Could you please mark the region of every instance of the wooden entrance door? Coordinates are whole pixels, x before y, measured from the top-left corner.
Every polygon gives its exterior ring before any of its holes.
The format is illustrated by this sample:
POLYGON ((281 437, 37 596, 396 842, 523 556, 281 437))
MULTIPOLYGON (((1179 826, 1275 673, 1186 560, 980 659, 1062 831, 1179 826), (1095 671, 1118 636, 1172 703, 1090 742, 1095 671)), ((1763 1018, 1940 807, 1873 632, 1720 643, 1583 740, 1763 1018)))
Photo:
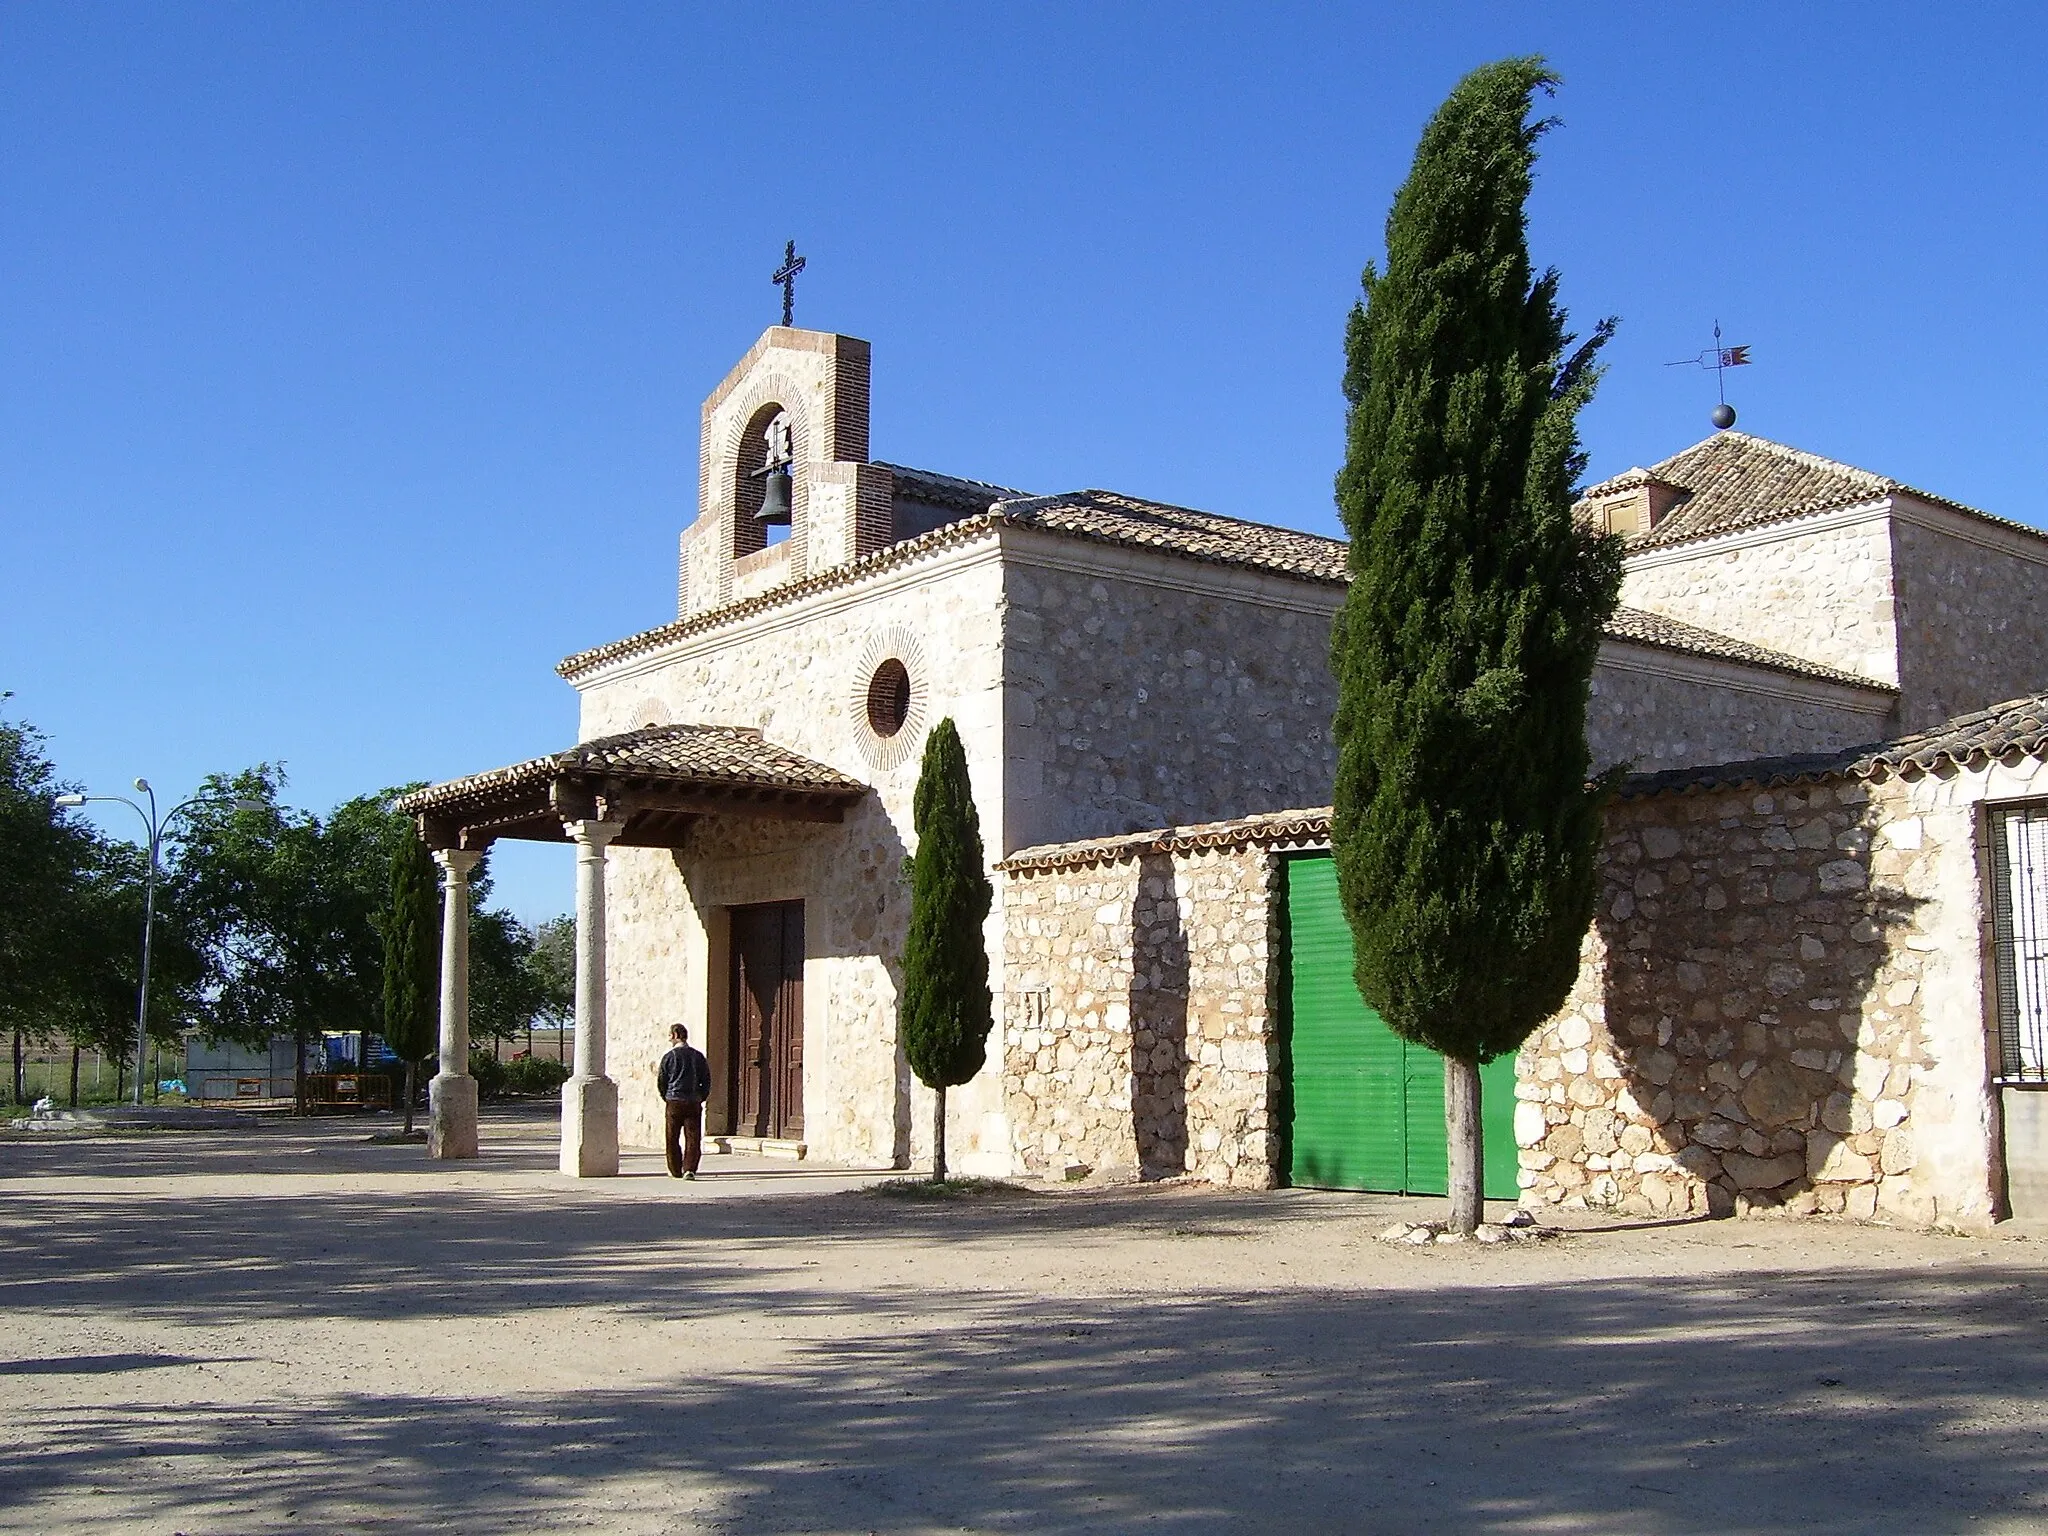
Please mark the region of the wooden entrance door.
POLYGON ((729 1015, 731 1021, 729 1101, 734 1107, 734 1134, 782 1139, 800 1137, 803 1125, 802 1080, 803 1032, 802 972, 804 955, 803 904, 799 901, 731 909, 732 988, 729 1015))

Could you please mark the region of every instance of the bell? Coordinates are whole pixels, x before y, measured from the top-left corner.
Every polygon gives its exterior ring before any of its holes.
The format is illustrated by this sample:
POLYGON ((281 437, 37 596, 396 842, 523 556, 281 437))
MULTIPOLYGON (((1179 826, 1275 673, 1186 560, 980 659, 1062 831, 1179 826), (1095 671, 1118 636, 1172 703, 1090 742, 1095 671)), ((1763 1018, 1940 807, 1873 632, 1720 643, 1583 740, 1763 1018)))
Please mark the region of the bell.
POLYGON ((791 478, 787 467, 777 467, 764 476, 763 501, 754 519, 762 526, 787 526, 792 522, 791 499, 791 478))

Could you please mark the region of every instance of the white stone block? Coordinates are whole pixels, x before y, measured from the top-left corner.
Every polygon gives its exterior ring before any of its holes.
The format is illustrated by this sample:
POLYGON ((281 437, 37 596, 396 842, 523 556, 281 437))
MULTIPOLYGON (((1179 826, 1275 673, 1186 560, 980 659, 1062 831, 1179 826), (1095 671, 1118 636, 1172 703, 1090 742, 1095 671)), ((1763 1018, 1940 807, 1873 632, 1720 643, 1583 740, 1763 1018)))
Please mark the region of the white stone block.
POLYGON ((569 1177, 612 1177, 619 1172, 618 1101, 617 1085, 607 1077, 571 1078, 562 1088, 560 1171, 569 1177))
POLYGON ((438 1074, 429 1082, 428 1157, 436 1159, 467 1159, 479 1156, 477 1084, 465 1073, 457 1075, 438 1074))

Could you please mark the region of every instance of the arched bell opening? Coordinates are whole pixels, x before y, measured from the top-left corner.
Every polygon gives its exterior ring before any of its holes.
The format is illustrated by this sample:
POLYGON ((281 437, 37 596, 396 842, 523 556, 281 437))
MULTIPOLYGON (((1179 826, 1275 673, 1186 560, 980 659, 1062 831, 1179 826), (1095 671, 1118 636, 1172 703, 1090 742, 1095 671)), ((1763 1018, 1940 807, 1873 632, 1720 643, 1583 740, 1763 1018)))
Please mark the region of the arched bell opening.
POLYGON ((742 557, 789 539, 794 524, 795 462, 800 457, 796 416, 779 402, 769 401, 753 412, 742 432, 734 462, 733 518, 733 557, 742 557))

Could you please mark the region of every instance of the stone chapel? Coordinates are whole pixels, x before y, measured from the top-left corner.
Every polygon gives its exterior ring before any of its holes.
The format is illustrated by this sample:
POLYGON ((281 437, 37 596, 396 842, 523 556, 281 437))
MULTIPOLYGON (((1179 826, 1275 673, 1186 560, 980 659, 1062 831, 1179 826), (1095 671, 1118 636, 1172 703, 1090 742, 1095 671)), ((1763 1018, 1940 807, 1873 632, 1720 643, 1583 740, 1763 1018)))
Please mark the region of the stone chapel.
MULTIPOLYGON (((1289 882, 1326 849, 1334 691, 1325 652, 1346 575, 1341 541, 1098 489, 1039 494, 873 458, 869 439, 870 347, 851 337, 781 326, 768 329, 703 403, 698 511, 681 538, 675 617, 561 662, 580 706, 574 746, 423 790, 405 801, 443 865, 452 916, 480 849, 505 836, 571 842, 578 856, 577 1063, 563 1100, 563 1171, 615 1173, 620 1145, 659 1141, 653 1070, 671 1022, 685 1023, 714 1066, 707 1136, 849 1165, 906 1167, 929 1155, 930 1100, 897 1045, 895 1004, 907 910, 912 796, 927 728, 950 715, 964 740, 997 896, 986 929, 998 1015, 984 1071, 949 1097, 949 1146, 960 1171, 1000 1176, 1107 1167, 1236 1183, 1357 1182, 1303 1154, 1311 1080, 1290 1055, 1309 962, 1290 925, 1289 882)), ((1624 604, 1601 647, 1588 723, 1596 760, 1634 765, 1628 822, 1660 785, 1749 782, 1730 765, 1798 761, 1838 775, 1870 747, 2048 687, 2048 536, 1834 462, 1730 430, 1588 491, 1580 516, 1629 540, 1624 604)), ((1713 1110, 1703 1040, 1695 1106, 1598 1086, 1603 1114, 1637 1125, 1654 1167, 1614 1178, 1621 1133, 1604 1120, 1589 1141, 1566 1082, 1595 1071, 1585 1046, 1544 1037, 1576 1070, 1545 1076, 1531 1049, 1507 1064, 1505 1193, 1528 1199, 1703 1209, 1824 1184, 1806 1166, 1840 1062, 1785 1090, 1783 1125, 1747 1114, 1712 1163, 1682 1161, 1713 1110), (1777 1185, 1739 1187, 1722 1154, 1790 1170, 1777 1185)), ((465 922, 445 930, 442 1061, 430 1131, 438 1156, 475 1151, 474 1086, 467 1077, 465 922)), ((1981 1098, 1996 1109, 1996 1003, 1979 1000, 1981 1098)), ((1772 1026, 1746 1016, 1751 1046, 1775 1070, 1772 1026)), ((1573 1000, 1598 1028, 1598 998, 1573 1000)))

